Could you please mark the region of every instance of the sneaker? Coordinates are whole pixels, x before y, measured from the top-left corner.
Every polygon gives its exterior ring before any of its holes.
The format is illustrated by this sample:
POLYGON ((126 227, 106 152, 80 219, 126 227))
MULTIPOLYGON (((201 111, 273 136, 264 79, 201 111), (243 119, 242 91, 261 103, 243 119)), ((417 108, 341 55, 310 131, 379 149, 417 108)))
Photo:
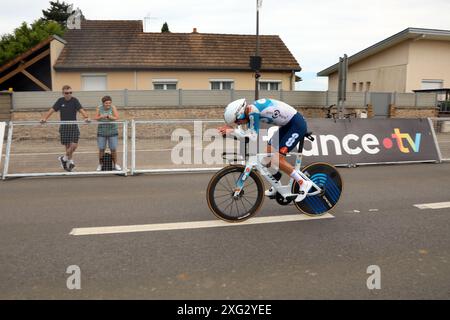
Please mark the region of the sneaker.
POLYGON ((115 164, 114 169, 114 170, 118 171, 122 171, 122 168, 117 164, 115 164))
POLYGON ((276 195, 277 191, 276 192, 275 188, 271 187, 271 188, 265 191, 265 196, 270 197, 272 197, 276 195))
POLYGON ((58 157, 59 162, 60 160, 61 167, 65 170, 67 170, 67 161, 65 161, 63 156, 59 156, 61 157, 58 157))
POLYGON ((313 185, 312 181, 308 180, 303 180, 303 182, 300 186, 299 193, 300 194, 296 197, 295 202, 300 202, 306 198, 307 194, 313 185))
POLYGON ((73 161, 74 160, 69 160, 68 163, 67 168, 66 170, 70 172, 74 169, 75 165, 73 161))
POLYGON ((99 164, 96 169, 96 171, 102 171, 102 166, 103 165, 99 164))

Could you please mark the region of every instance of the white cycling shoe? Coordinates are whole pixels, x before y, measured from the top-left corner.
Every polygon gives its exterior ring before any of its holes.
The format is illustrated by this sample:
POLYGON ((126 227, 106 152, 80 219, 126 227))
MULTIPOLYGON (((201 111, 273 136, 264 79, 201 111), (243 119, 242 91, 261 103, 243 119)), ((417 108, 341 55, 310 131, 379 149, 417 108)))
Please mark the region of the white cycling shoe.
POLYGON ((276 195, 277 191, 276 192, 275 188, 271 187, 271 188, 265 191, 265 196, 270 197, 272 197, 276 195))
POLYGON ((303 180, 303 182, 300 186, 299 193, 300 194, 296 197, 295 202, 300 202, 306 198, 307 194, 313 185, 312 181, 303 180))

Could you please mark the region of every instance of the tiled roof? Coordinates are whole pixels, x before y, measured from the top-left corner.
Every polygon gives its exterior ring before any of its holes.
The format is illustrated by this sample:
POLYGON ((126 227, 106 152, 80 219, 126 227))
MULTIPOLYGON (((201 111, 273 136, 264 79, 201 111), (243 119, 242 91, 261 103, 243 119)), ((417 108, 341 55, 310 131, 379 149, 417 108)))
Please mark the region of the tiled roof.
POLYGON ((25 52, 16 56, 15 58, 0 66, 0 74, 6 70, 16 65, 35 53, 40 51, 43 48, 48 45, 53 40, 57 40, 62 42, 65 43, 65 41, 59 37, 55 35, 53 35, 43 40, 25 52))
MULTIPOLYGON (((55 70, 98 70, 102 69, 165 70, 181 69, 186 70, 250 70, 249 63, 249 57, 255 54, 256 40, 254 35, 213 34, 195 33, 144 33, 142 27, 142 21, 104 20, 86 20, 82 22, 80 30, 68 30, 63 37, 67 43, 55 65, 55 70)), ((301 67, 279 36, 263 35, 260 38, 260 54, 263 59, 262 70, 300 71, 301 67)))

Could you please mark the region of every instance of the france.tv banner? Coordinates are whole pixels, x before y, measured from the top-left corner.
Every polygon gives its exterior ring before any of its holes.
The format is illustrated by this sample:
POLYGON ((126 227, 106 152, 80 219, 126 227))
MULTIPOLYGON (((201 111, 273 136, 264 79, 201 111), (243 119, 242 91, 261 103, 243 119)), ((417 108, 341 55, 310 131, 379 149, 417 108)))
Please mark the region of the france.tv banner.
POLYGON ((305 164, 319 161, 323 161, 335 164, 360 164, 413 161, 439 161, 437 147, 434 140, 431 126, 427 119, 354 119, 348 120, 308 119, 308 131, 312 131, 315 138, 314 142, 306 140, 304 145, 303 160, 305 164))

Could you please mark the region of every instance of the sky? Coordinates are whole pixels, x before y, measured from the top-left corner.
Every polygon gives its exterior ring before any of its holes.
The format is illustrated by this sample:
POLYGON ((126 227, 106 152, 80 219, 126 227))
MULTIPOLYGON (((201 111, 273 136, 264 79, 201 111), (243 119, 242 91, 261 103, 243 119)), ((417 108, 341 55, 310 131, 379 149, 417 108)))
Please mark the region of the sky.
MULTIPOLYGON (((450 30, 450 0, 319 0, 263 0, 260 12, 260 34, 279 35, 302 67, 302 71, 297 74, 304 80, 296 85, 296 90, 327 90, 327 78, 315 76, 318 72, 338 62, 339 58, 345 54, 350 56, 409 27, 450 30)), ((187 1, 175 0, 130 0, 126 1, 114 0, 105 1, 95 0, 66 0, 65 2, 80 8, 87 19, 112 20, 140 20, 150 14, 150 31, 159 32, 163 23, 167 22, 171 32, 191 32, 194 27, 200 32, 211 33, 256 34, 256 0, 231 0, 221 1, 191 0, 187 1)), ((24 21, 29 23, 42 16, 41 10, 49 7, 49 0, 0 0, 0 34, 10 33, 24 21)))

